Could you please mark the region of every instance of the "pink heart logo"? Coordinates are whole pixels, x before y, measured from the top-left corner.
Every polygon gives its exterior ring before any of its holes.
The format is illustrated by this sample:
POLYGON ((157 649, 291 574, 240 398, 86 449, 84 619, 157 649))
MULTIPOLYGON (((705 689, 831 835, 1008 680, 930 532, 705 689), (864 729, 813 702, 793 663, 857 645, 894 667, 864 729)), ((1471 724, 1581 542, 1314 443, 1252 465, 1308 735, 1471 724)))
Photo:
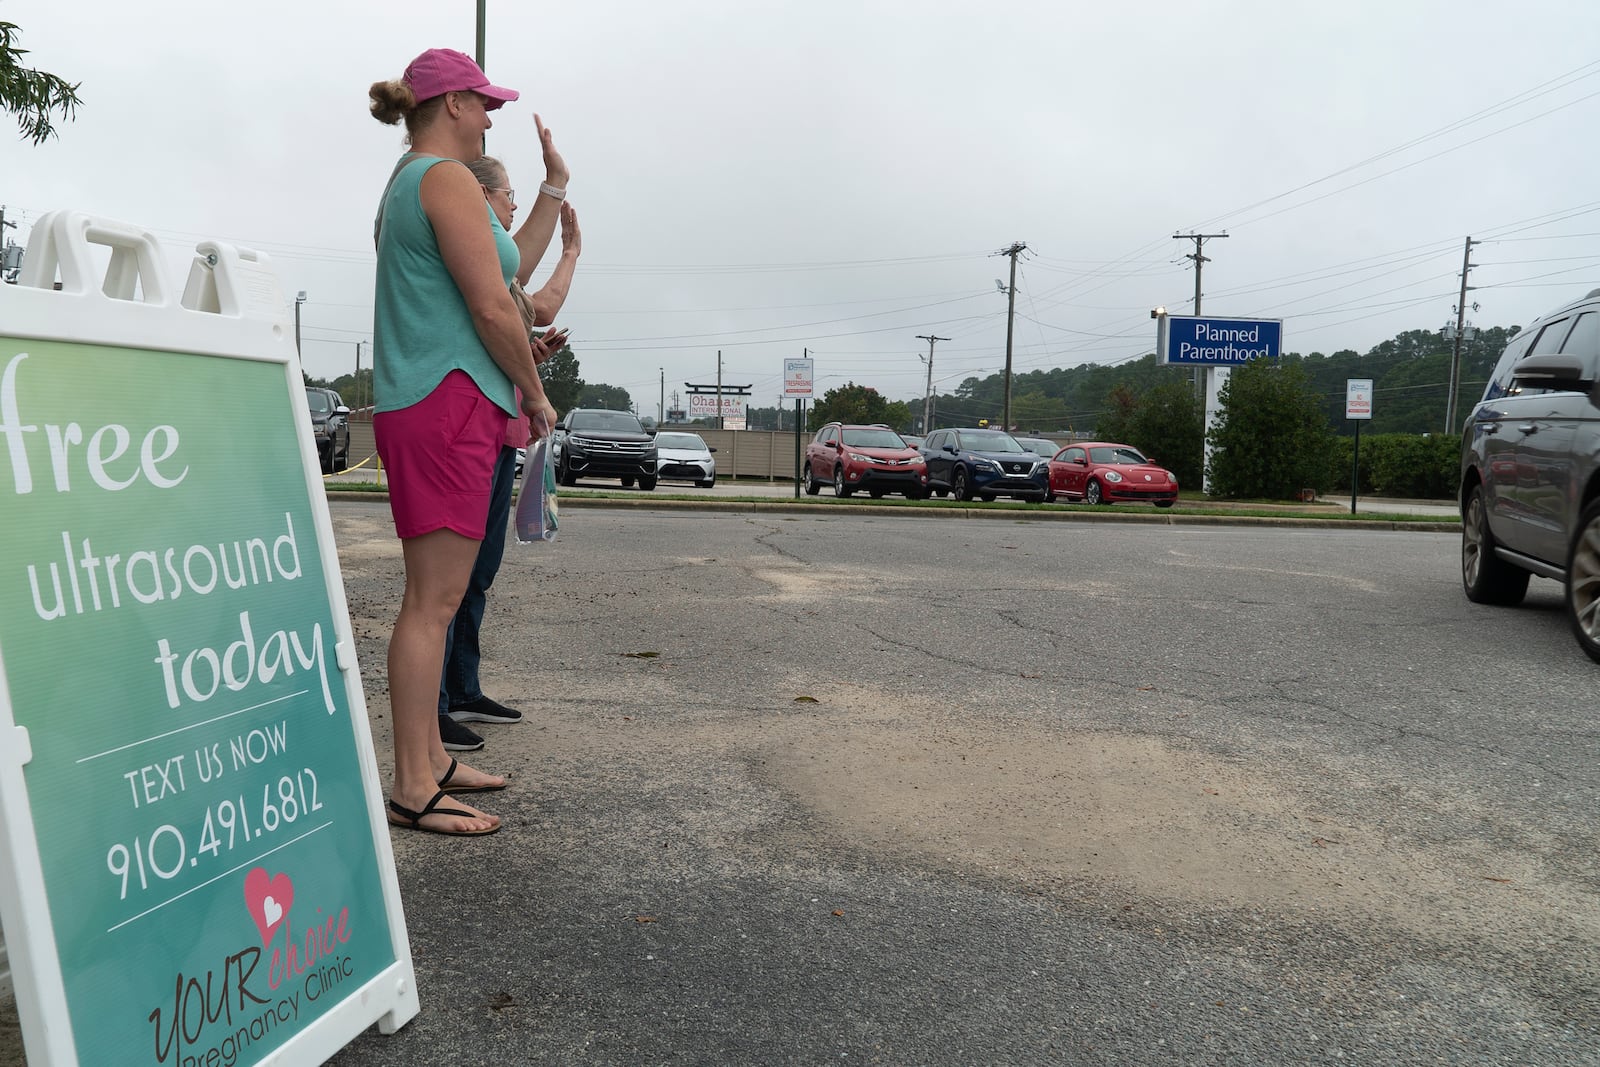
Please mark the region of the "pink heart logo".
POLYGON ((293 903, 293 884, 285 872, 270 878, 265 869, 259 867, 251 870, 246 876, 244 889, 247 908, 260 933, 264 946, 270 943, 278 927, 283 921, 293 903))

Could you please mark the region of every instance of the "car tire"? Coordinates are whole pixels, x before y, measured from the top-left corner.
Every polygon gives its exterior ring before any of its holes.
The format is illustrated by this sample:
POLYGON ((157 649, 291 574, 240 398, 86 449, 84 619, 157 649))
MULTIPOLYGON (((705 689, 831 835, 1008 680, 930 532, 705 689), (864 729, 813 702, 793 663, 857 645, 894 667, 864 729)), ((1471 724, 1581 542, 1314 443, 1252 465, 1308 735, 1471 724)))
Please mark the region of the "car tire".
POLYGON ((342 471, 349 469, 350 441, 349 437, 347 434, 343 446, 335 460, 335 470, 342 471))
POLYGON ((627 476, 629 477, 621 477, 620 480, 621 486, 625 488, 631 488, 635 482, 635 477, 627 476))
POLYGON ((1166 500, 1164 501, 1157 501, 1155 505, 1159 508, 1170 508, 1174 505, 1174 501, 1166 500))
POLYGON ((1084 498, 1085 503, 1092 505, 1098 505, 1103 503, 1102 490, 1098 481, 1091 479, 1087 484, 1085 489, 1084 498))
POLYGON ((881 499, 884 495, 884 489, 875 488, 873 489, 869 489, 869 496, 873 499, 881 499))
MULTIPOLYGON (((657 488, 658 481, 658 477, 639 477, 638 482, 639 488, 644 491, 653 491, 657 488)), ((629 485, 633 481, 630 478, 629 485)))
POLYGON ((818 496, 822 487, 815 477, 811 466, 809 463, 805 465, 803 472, 803 477, 805 493, 810 496, 818 496))
POLYGON ((970 501, 972 497, 965 469, 958 467, 954 473, 951 492, 953 499, 960 502, 970 501))
POLYGON ((715 482, 715 478, 695 482, 696 486, 700 488, 706 488, 708 489, 714 487, 715 482))
POLYGON ((992 503, 996 500, 996 496, 994 494, 982 493, 978 495, 978 499, 985 503, 992 503))
POLYGON ((1596 498, 1584 508, 1570 547, 1567 564, 1566 605, 1569 621, 1578 644, 1591 659, 1600 662, 1600 498, 1596 498))
POLYGON ((836 497, 843 498, 847 498, 852 494, 853 490, 845 485, 843 468, 840 466, 834 471, 833 486, 836 497))
POLYGON ((1057 495, 1052 491, 1047 491, 1043 499, 1045 503, 1050 503, 1052 504, 1057 502, 1057 495))
POLYGON ((561 485, 569 487, 577 485, 577 477, 570 467, 565 465, 557 465, 557 480, 561 485))
MULTIPOLYGON (((1526 594, 1530 573, 1499 558, 1495 553, 1496 543, 1489 528, 1482 487, 1474 486, 1468 495, 1462 521, 1462 577, 1465 594, 1471 602, 1503 606, 1510 606, 1520 603, 1526 594)), ((1572 598, 1569 581, 1569 613, 1572 598)), ((1573 543, 1575 551, 1579 538, 1575 538, 1573 543)), ((1580 525, 1580 537, 1585 526, 1580 525)))

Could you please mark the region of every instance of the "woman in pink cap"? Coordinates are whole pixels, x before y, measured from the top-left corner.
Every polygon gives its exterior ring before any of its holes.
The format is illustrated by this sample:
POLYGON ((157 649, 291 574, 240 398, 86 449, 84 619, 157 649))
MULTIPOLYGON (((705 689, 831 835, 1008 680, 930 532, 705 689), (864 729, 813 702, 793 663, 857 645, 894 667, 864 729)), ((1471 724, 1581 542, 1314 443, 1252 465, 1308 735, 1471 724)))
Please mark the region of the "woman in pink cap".
POLYGON ((451 795, 497 791, 506 781, 454 761, 441 745, 436 710, 446 629, 458 609, 485 529, 494 471, 508 417, 524 412, 536 427, 557 422, 534 367, 538 339, 531 345, 509 287, 520 262, 518 247, 490 210, 478 181, 464 163, 478 158, 491 113, 520 94, 491 84, 474 60, 450 49, 432 49, 417 57, 400 80, 375 83, 370 90, 372 114, 386 125, 404 121, 411 150, 402 156, 385 190, 376 220, 377 266, 374 337, 375 433, 380 456, 389 473, 391 510, 404 555, 406 583, 388 654, 388 674, 395 744, 395 780, 389 803, 391 824, 432 833, 472 837, 496 832, 501 821, 451 795))

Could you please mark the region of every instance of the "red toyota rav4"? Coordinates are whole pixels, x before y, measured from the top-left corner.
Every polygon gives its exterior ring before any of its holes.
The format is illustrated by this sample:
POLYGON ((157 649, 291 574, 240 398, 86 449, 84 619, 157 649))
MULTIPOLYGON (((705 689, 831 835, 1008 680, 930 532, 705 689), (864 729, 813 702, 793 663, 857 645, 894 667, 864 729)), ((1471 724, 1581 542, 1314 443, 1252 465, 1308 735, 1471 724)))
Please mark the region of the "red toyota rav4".
POLYGON ((806 492, 816 496, 824 483, 831 483, 837 496, 847 497, 860 488, 876 499, 889 492, 901 493, 908 499, 921 499, 927 497, 927 468, 921 453, 908 445, 895 431, 883 426, 867 426, 830 423, 818 430, 807 449, 803 474, 806 492))

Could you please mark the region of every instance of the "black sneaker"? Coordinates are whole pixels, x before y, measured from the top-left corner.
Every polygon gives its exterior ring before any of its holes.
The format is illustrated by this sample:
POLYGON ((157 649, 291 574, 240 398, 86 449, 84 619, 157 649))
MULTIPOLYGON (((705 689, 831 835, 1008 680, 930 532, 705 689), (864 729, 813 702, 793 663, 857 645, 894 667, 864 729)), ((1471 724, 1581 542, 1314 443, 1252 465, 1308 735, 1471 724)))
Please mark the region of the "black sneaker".
POLYGON ((443 746, 446 750, 468 752, 483 749, 485 742, 480 735, 446 715, 440 715, 439 720, 439 727, 443 746))
POLYGON ((481 696, 474 701, 452 708, 447 715, 458 723, 473 722, 499 724, 512 724, 521 722, 523 718, 521 711, 503 706, 487 696, 481 696))

